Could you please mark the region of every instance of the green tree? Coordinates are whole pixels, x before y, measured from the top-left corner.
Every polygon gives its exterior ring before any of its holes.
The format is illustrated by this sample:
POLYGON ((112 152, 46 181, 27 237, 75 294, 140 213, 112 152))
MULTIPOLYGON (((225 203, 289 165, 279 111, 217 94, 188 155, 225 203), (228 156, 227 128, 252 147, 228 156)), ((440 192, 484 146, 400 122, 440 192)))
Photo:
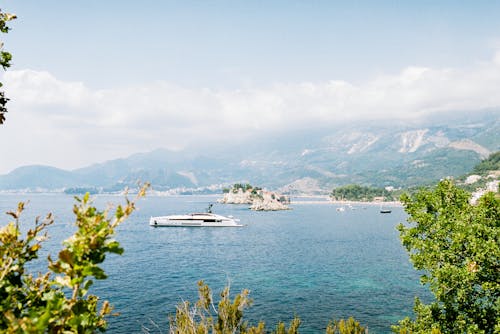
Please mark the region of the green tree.
POLYGON ((500 333, 500 202, 491 192, 482 197, 477 205, 469 204, 470 193, 458 188, 449 179, 439 183, 435 189, 423 190, 412 196, 402 196, 402 201, 409 216, 407 227, 401 223, 398 227, 403 245, 408 251, 415 268, 422 271, 421 282, 428 285, 436 300, 427 305, 417 298, 415 304, 415 320, 406 318, 393 328, 396 332, 405 333, 500 333))
MULTIPOLYGON (((77 198, 78 204, 74 206, 75 222, 77 230, 72 236, 64 241, 64 248, 60 251, 56 260, 49 259, 49 272, 35 276, 26 272, 26 265, 37 256, 43 240, 47 237, 46 228, 54 222, 51 214, 42 221, 37 220, 34 228, 29 230, 24 237, 20 231, 20 218, 25 204, 20 203, 16 212, 9 213, 15 220, 0 229, 0 304, 0 332, 15 333, 94 333, 98 330, 105 331, 107 325, 106 318, 113 310, 108 301, 100 302, 96 295, 89 294, 89 290, 93 283, 93 279, 105 279, 106 275, 100 265, 109 253, 121 254, 123 250, 118 242, 112 239, 116 228, 135 210, 135 203, 128 200, 125 206, 118 205, 112 217, 108 219, 108 210, 100 211, 92 206, 88 193, 81 198, 77 198)), ((139 197, 144 195, 146 188, 142 188, 139 193, 139 197)))
POLYGON ((392 195, 388 190, 381 188, 375 188, 366 186, 362 186, 355 184, 352 184, 340 187, 334 189, 330 195, 333 198, 337 200, 367 201, 372 201, 376 197, 384 197, 385 200, 392 200, 394 199, 392 195))
MULTIPOLYGON (((16 19, 16 15, 2 12, 0 8, 0 33, 8 33, 10 29, 6 23, 10 21, 16 19)), ((10 67, 10 63, 12 58, 11 54, 3 49, 3 43, 4 42, 0 41, 0 66, 5 70, 10 67)), ((0 125, 5 121, 5 114, 7 111, 6 105, 9 99, 5 97, 4 91, 0 91, 0 125)), ((0 81, 0 89, 3 85, 0 81)))

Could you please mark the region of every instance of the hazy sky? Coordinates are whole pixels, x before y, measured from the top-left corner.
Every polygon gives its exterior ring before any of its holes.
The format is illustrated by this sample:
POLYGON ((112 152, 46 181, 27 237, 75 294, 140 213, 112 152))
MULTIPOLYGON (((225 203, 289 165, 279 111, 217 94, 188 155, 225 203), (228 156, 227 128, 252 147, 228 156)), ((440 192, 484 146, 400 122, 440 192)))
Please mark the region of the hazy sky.
POLYGON ((290 130, 352 120, 389 118, 416 119, 429 113, 453 110, 472 110, 500 107, 500 1, 236 1, 75 1, 3 0, 1 10, 17 14, 18 19, 11 23, 12 32, 1 37, 6 49, 14 55, 13 67, 0 77, 10 100, 6 124, 0 127, 0 175, 22 165, 43 164, 69 169, 158 148, 181 149, 189 145, 226 142, 242 136, 252 136, 275 130, 290 130))

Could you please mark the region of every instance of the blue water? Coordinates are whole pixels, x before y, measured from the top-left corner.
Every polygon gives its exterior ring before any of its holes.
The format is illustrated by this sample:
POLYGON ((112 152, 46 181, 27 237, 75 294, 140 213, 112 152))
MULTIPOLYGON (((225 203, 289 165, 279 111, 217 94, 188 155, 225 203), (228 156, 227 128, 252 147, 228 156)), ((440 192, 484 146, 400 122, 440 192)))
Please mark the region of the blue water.
MULTIPOLYGON (((402 208, 393 208, 392 214, 380 214, 377 206, 357 206, 356 210, 336 211, 336 206, 331 204, 292 205, 293 210, 274 212, 254 212, 241 205, 214 205, 215 212, 224 215, 234 215, 247 225, 242 228, 154 228, 147 226, 150 215, 164 215, 204 210, 209 202, 215 202, 216 197, 200 196, 156 197, 150 196, 138 202, 138 211, 120 228, 116 237, 125 249, 123 256, 108 256, 104 267, 110 278, 103 281, 97 281, 92 292, 110 301, 121 315, 110 319, 109 333, 141 333, 143 328, 149 328, 151 333, 168 333, 168 316, 175 314, 175 305, 182 300, 196 301, 197 295, 197 281, 202 279, 209 284, 218 300, 218 294, 229 281, 233 294, 247 287, 255 304, 246 312, 246 318, 254 324, 263 319, 271 330, 279 320, 288 322, 297 314, 302 320, 301 333, 318 333, 323 331, 329 320, 352 316, 369 327, 370 333, 389 333, 391 324, 412 313, 414 296, 428 296, 426 289, 420 286, 418 275, 413 269, 400 243, 395 226, 407 218, 402 208)), ((56 257, 62 241, 73 232, 72 195, 4 195, 0 196, 0 212, 14 209, 20 200, 30 200, 23 218, 26 226, 31 224, 35 216, 53 212, 57 222, 49 228, 50 238, 41 253, 41 261, 35 265, 40 269, 48 253, 56 257)), ((120 196, 98 196, 94 202, 99 206, 123 201, 120 196)), ((6 222, 9 217, 3 216, 1 222, 6 222)))

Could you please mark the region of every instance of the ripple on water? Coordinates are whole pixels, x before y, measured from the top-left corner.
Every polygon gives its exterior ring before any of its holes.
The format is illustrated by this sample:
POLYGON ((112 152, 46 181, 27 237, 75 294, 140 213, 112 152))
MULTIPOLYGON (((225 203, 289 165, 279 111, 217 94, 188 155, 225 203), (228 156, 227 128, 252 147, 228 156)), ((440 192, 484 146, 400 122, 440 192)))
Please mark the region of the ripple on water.
MULTIPOLYGON (((396 207, 391 215, 379 215, 377 207, 338 213, 333 206, 322 204, 292 205, 293 210, 277 212, 255 212, 247 210, 245 206, 230 206, 214 205, 219 214, 235 216, 248 226, 241 228, 152 228, 147 225, 150 216, 189 212, 203 210, 213 197, 187 196, 183 197, 148 197, 138 203, 139 210, 120 228, 116 237, 125 249, 123 256, 110 256, 104 266, 110 279, 95 283, 93 292, 111 301, 121 316, 111 319, 109 333, 141 333, 141 325, 150 328, 152 333, 166 332, 169 314, 174 314, 176 304, 183 300, 195 301, 197 297, 197 281, 203 279, 211 286, 216 297, 223 286, 230 282, 233 294, 248 287, 255 304, 246 313, 252 324, 264 319, 271 329, 280 320, 288 322, 297 314, 302 320, 301 333, 315 333, 323 331, 330 319, 353 316, 370 328, 370 333, 388 333, 393 323, 411 313, 415 294, 428 296, 419 284, 418 275, 412 268, 405 252, 401 247, 395 225, 405 220, 405 213, 396 207)), ((19 200, 30 199, 26 217, 28 221, 51 210, 56 213, 57 223, 49 229, 52 237, 43 252, 57 254, 60 244, 72 231, 72 197, 61 195, 28 195, 24 196, 0 195, 0 211, 12 210, 19 200)), ((95 202, 99 205, 120 201, 119 197, 100 196, 95 202)))

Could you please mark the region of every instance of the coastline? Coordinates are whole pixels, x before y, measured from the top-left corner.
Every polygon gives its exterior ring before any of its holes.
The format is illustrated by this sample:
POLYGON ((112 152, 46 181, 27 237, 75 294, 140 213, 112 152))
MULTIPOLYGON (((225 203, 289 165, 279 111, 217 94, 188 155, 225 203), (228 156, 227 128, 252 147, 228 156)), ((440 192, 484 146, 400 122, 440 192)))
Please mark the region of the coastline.
POLYGON ((326 199, 322 200, 299 200, 292 198, 290 204, 293 205, 323 204, 328 205, 341 205, 364 206, 373 206, 396 207, 403 207, 402 203, 399 201, 389 201, 385 202, 373 201, 342 201, 326 199))
MULTIPOLYGON (((300 195, 295 197, 290 197, 291 200, 290 205, 297 205, 319 204, 332 205, 349 205, 358 206, 363 205, 372 206, 379 205, 391 207, 401 207, 402 203, 398 201, 389 201, 385 202, 371 201, 343 201, 331 200, 329 196, 307 195, 300 195)), ((0 190, 0 195, 10 195, 14 196, 25 195, 42 195, 46 196, 57 195, 65 195, 69 196, 82 195, 84 194, 67 194, 62 191, 4 191, 0 190)), ((184 197, 195 196, 211 197, 220 199, 222 194, 173 194, 165 192, 161 192, 152 190, 146 197, 184 197)), ((125 194, 123 192, 110 192, 91 194, 91 196, 112 196, 121 197, 125 194)), ((135 193, 129 191, 129 195, 135 193)))

